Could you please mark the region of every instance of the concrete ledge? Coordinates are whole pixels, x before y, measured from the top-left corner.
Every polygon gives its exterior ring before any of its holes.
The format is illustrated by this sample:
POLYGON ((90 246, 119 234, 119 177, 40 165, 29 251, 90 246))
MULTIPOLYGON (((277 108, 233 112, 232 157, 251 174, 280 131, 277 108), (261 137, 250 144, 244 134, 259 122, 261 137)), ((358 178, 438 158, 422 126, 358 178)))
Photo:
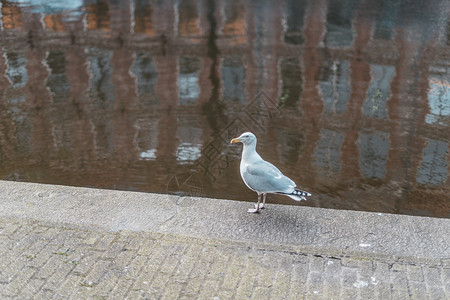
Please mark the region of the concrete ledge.
POLYGON ((156 194, 107 190, 4 181, 0 181, 0 218, 10 218, 67 224, 111 231, 146 231, 200 238, 210 238, 248 243, 268 249, 272 246, 323 255, 352 256, 378 258, 388 257, 403 261, 425 261, 437 264, 448 263, 450 259, 450 220, 433 218, 337 210, 269 204, 261 214, 247 214, 247 210, 252 204, 243 202, 205 198, 195 198, 156 194))

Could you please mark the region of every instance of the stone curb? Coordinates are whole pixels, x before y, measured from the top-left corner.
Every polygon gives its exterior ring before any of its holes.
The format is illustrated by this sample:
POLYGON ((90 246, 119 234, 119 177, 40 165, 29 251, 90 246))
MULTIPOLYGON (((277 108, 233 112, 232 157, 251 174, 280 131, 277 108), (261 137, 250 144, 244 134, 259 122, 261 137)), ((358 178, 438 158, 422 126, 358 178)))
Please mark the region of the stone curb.
POLYGON ((450 257, 450 220, 446 219, 338 210, 282 205, 270 205, 260 214, 249 214, 245 212, 252 203, 205 198, 181 197, 168 195, 83 188, 41 184, 0 181, 0 198, 2 202, 0 209, 0 217, 25 219, 68 224, 93 228, 97 227, 111 231, 145 231, 191 237, 245 242, 266 247, 275 247, 292 249, 296 251, 341 257, 364 257, 383 260, 387 258, 407 262, 422 262, 435 265, 447 264, 450 257))

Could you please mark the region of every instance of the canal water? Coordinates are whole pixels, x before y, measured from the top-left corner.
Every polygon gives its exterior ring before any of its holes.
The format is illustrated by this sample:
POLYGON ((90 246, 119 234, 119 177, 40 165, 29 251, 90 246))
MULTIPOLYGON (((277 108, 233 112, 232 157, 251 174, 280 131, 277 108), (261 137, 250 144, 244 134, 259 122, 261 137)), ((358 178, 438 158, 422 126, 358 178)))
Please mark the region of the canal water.
POLYGON ((443 0, 380 0, 376 1, 344 0, 279 1, 209 0, 152 1, 134 0, 14 0, 0 1, 0 179, 8 180, 256 201, 256 194, 246 188, 239 176, 240 145, 230 145, 229 141, 246 130, 257 134, 259 153, 297 183, 299 187, 314 194, 305 202, 297 203, 286 197, 269 195, 267 202, 320 207, 450 218, 450 3, 443 0))

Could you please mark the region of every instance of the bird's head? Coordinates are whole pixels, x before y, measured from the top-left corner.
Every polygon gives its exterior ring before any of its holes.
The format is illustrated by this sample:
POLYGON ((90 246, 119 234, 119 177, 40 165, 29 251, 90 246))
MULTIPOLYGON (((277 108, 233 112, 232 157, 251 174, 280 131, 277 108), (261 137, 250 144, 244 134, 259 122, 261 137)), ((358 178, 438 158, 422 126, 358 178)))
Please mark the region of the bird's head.
POLYGON ((236 143, 240 142, 244 144, 245 145, 251 144, 256 142, 256 137, 253 133, 249 132, 245 132, 238 137, 231 140, 231 143, 236 143))

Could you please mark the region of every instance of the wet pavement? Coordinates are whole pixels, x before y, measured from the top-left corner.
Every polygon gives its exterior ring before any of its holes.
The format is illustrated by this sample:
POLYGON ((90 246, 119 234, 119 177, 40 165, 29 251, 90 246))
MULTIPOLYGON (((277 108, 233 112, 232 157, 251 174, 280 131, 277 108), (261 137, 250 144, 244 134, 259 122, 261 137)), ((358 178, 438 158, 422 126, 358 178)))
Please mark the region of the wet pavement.
POLYGON ((450 37, 449 4, 445 1, 280 1, 276 3, 251 1, 197 1, 193 0, 156 2, 131 0, 117 1, 2 1, 0 5, 0 179, 221 198, 254 201, 256 196, 239 179, 239 146, 229 146, 229 140, 246 130, 253 131, 259 138, 258 149, 262 156, 276 165, 302 188, 315 196, 299 204, 278 196, 269 197, 269 203, 294 204, 319 207, 442 217, 450 218, 449 132, 450 120, 450 37))

